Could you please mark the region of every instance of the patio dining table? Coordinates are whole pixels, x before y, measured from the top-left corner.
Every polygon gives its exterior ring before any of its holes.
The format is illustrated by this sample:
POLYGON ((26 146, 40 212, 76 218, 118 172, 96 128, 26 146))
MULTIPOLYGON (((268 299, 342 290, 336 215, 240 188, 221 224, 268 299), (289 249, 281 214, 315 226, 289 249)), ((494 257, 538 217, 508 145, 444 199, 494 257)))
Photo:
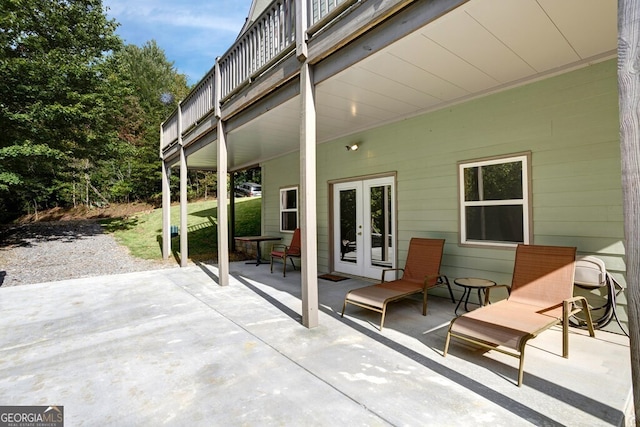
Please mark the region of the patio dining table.
MULTIPOLYGON (((237 240, 248 242, 256 242, 256 258, 255 265, 258 266, 262 263, 261 248, 260 243, 266 241, 277 241, 281 240, 281 237, 262 235, 258 236, 249 236, 235 237, 236 241, 237 240)), ((253 264, 253 261, 249 262, 246 264, 253 264)))

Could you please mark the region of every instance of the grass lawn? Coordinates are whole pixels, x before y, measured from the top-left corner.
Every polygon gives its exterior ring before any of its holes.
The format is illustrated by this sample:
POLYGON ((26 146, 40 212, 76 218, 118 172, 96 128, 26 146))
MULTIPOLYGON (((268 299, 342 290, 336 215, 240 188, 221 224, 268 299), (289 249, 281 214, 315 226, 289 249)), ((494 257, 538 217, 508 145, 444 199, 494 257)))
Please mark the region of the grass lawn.
MULTIPOLYGON (((134 256, 146 259, 162 259, 162 209, 156 209, 148 213, 122 219, 111 219, 100 221, 107 232, 113 233, 118 242, 128 247, 134 256)), ((189 260, 199 261, 217 259, 217 200, 190 202, 187 207, 188 241, 189 260)), ((236 206, 235 236, 259 235, 261 228, 261 198, 244 198, 235 200, 236 206)), ((171 206, 171 225, 180 225, 180 205, 171 206)), ((179 237, 173 237, 171 246, 174 256, 179 257, 180 246, 179 237)))

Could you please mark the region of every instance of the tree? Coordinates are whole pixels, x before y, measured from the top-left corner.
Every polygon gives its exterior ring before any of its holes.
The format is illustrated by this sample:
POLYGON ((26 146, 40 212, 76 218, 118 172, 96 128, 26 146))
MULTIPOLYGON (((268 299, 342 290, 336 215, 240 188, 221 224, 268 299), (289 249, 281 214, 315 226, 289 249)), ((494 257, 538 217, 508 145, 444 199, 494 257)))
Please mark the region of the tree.
POLYGON ((101 66, 109 53, 122 45, 115 33, 116 23, 107 19, 103 12, 101 0, 3 0, 0 4, 0 130, 0 205, 5 217, 18 214, 32 204, 36 210, 39 206, 58 203, 57 182, 66 181, 65 175, 73 174, 74 158, 100 158, 111 134, 104 118, 103 80, 101 66))
POLYGON ((126 45, 111 56, 106 66, 112 89, 118 92, 120 96, 109 99, 119 99, 119 105, 112 106, 112 123, 117 132, 118 139, 111 157, 102 161, 97 171, 105 193, 110 192, 116 200, 142 199, 147 200, 161 193, 161 166, 158 155, 159 143, 159 125, 171 112, 175 107, 174 100, 184 98, 189 91, 185 75, 178 73, 173 63, 168 60, 163 50, 153 40, 140 47, 133 45, 126 45))

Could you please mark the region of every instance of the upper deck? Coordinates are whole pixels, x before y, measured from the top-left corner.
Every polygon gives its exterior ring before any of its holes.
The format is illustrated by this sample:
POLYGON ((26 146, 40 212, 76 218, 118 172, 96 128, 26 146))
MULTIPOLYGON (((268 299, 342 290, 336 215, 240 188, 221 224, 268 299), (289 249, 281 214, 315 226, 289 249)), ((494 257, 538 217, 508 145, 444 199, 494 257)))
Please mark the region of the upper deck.
POLYGON ((617 44, 616 22, 617 8, 615 0, 584 2, 580 0, 550 1, 521 0, 517 1, 455 0, 273 0, 246 29, 162 125, 160 153, 170 165, 177 161, 178 143, 183 145, 189 157, 188 166, 196 168, 215 168, 215 150, 208 146, 216 140, 216 124, 218 119, 225 121, 229 151, 229 170, 236 170, 298 149, 300 129, 299 78, 301 60, 313 64, 317 118, 317 142, 321 143, 454 104, 615 57, 617 44))

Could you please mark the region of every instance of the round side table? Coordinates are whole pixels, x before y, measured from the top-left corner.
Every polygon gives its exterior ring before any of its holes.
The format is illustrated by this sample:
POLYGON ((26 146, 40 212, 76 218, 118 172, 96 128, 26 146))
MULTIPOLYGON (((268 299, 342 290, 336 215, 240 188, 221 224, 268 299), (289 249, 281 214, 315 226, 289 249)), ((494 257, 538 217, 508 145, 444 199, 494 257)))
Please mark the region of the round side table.
POLYGON ((463 300, 464 300, 464 307, 465 311, 469 312, 468 306, 468 302, 470 294, 472 290, 477 290, 479 302, 481 306, 484 305, 482 295, 488 287, 496 286, 496 282, 487 279, 477 278, 458 278, 454 280, 455 284, 464 288, 463 294, 455 309, 455 315, 458 316, 457 312, 463 300))

